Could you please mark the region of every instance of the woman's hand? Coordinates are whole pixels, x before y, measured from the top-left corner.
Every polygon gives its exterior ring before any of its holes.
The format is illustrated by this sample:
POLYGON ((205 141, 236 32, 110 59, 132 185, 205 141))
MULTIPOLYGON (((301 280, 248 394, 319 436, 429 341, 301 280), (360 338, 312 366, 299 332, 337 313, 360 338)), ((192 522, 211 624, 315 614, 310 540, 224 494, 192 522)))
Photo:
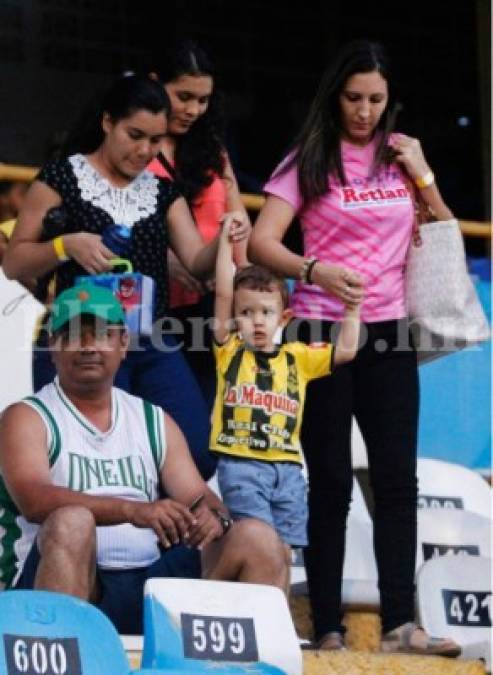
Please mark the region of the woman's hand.
POLYGON ((396 155, 395 157, 396 161, 402 164, 406 169, 411 178, 415 179, 423 176, 429 172, 430 168, 425 159, 419 140, 402 134, 397 134, 390 142, 391 147, 395 150, 396 155))
POLYGON ((65 250, 68 256, 74 260, 88 272, 91 274, 96 274, 109 271, 112 267, 110 261, 117 256, 102 243, 102 236, 85 232, 78 233, 63 235, 63 241, 65 250))
POLYGON ((321 263, 317 262, 312 271, 311 278, 313 282, 322 288, 330 295, 334 296, 343 302, 347 306, 354 306, 359 304, 363 298, 363 282, 360 276, 354 272, 341 266, 321 263))
POLYGON ((248 217, 246 213, 240 210, 233 211, 225 212, 220 221, 224 229, 228 225, 229 238, 232 243, 238 243, 247 239, 250 235, 252 228, 248 217))

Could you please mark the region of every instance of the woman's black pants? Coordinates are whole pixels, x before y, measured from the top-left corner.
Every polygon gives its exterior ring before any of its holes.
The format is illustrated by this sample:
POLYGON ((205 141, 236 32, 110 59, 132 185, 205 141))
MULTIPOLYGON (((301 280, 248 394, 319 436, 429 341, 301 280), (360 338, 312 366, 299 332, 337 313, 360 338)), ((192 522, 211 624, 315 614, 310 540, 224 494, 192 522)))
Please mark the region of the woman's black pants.
MULTIPOLYGON (((370 480, 374 499, 374 547, 378 570, 383 632, 388 631, 414 618, 414 574, 415 570, 417 489, 416 466, 417 428, 419 396, 416 353, 410 346, 406 322, 400 320, 363 324, 361 345, 354 362, 335 369, 333 375, 311 382, 308 387, 302 430, 302 442, 309 473, 309 518, 308 531, 309 545, 305 552, 305 564, 316 640, 331 630, 345 632, 341 624, 341 589, 345 544, 346 522, 352 490, 351 435, 352 415, 356 418, 367 448, 370 480)), ((299 321, 297 336, 305 342, 322 339, 329 342, 337 323, 299 321)))

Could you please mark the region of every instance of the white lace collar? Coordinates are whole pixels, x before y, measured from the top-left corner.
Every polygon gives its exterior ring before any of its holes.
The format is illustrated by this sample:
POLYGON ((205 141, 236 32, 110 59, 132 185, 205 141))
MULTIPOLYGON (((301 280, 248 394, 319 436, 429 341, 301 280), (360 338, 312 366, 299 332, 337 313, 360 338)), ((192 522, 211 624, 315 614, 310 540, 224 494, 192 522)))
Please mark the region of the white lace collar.
POLYGON ((128 185, 123 188, 114 186, 96 170, 82 154, 76 154, 69 157, 69 161, 75 174, 82 199, 102 209, 109 214, 115 223, 131 227, 138 221, 155 213, 157 207, 158 185, 158 180, 152 172, 146 170, 141 173, 128 185))

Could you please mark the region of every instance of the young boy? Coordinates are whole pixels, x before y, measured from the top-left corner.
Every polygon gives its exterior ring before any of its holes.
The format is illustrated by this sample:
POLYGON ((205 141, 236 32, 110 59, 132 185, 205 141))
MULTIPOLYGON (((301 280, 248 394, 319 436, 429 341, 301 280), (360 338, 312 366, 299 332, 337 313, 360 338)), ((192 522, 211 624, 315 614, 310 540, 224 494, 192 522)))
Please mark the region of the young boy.
POLYGON ((234 519, 254 517, 265 521, 274 527, 285 545, 286 555, 291 557, 290 547, 306 547, 306 524, 307 520, 306 485, 302 472, 302 457, 299 436, 307 383, 312 379, 329 375, 335 366, 350 361, 356 354, 360 328, 359 306, 347 306, 336 344, 306 345, 298 341, 278 346, 274 342, 277 331, 286 325, 292 315, 288 307, 288 291, 284 281, 268 270, 258 266, 245 267, 235 275, 229 231, 225 226, 221 235, 216 265, 216 288, 214 336, 218 383, 212 421, 211 450, 219 455, 218 480, 223 499, 234 519))

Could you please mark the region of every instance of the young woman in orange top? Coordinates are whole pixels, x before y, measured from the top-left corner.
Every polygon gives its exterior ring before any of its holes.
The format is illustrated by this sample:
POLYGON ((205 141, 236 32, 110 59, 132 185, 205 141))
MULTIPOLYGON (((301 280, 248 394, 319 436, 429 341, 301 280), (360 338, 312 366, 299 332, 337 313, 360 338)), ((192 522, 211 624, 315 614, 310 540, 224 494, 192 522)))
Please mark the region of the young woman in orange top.
MULTIPOLYGON (((147 167, 158 175, 172 179, 189 204, 199 232, 206 244, 214 239, 226 214, 234 214, 237 221, 248 222, 248 215, 242 203, 236 179, 225 148, 222 109, 220 96, 215 87, 215 70, 207 54, 194 42, 186 40, 165 57, 163 70, 155 76, 163 83, 171 103, 167 133, 161 148, 161 154, 147 167)), ((205 322, 213 317, 213 279, 203 282, 192 277, 170 249, 168 256, 168 266, 170 278, 170 307, 183 326, 183 333, 177 336, 184 344, 184 352, 208 402, 212 407, 215 391, 215 365, 210 350, 210 330, 205 322)), ((238 267, 246 264, 246 241, 235 245, 235 261, 238 267)))

